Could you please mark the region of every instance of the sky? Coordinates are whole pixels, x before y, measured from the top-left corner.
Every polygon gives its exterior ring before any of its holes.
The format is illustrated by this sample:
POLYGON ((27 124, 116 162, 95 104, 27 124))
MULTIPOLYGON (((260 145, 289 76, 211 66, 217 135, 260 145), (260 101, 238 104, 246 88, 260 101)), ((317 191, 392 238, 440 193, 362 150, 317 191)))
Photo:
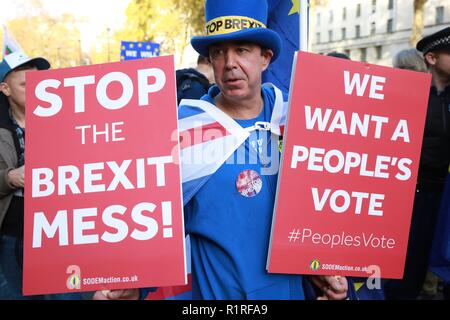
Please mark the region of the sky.
MULTIPOLYGON (((126 21, 126 17, 125 12, 130 0, 40 0, 47 12, 53 16, 57 16, 66 13, 70 13, 78 19, 85 21, 79 24, 79 29, 81 33, 81 43, 84 51, 88 52, 90 47, 94 46, 97 37, 104 33, 108 27, 112 33, 117 29, 123 26, 126 21)), ((0 16, 0 31, 1 25, 23 13, 24 9, 20 5, 30 6, 33 0, 0 0, 1 5, 0 16)), ((192 47, 188 46, 183 55, 183 65, 176 67, 191 67, 195 66, 198 54, 194 51, 192 47)), ((176 63, 179 60, 175 59, 176 63)))
MULTIPOLYGON (((130 0, 41 0, 44 7, 51 15, 57 16, 63 13, 70 13, 76 17, 87 21, 79 24, 79 28, 81 33, 83 48, 88 48, 95 42, 95 38, 108 28, 113 31, 118 27, 124 24, 126 19, 125 12, 127 6, 130 0)), ((22 10, 20 4, 30 5, 33 0, 1 0, 0 21, 0 25, 16 17, 22 10)))

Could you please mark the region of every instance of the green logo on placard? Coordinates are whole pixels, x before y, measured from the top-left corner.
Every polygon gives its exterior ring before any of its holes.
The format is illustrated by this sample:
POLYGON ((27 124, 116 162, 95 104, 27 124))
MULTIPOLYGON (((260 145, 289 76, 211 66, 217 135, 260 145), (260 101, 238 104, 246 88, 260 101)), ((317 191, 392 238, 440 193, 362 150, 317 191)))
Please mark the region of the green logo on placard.
POLYGON ((312 260, 310 264, 310 269, 314 271, 315 271, 319 270, 320 266, 320 261, 316 259, 314 260, 312 260))

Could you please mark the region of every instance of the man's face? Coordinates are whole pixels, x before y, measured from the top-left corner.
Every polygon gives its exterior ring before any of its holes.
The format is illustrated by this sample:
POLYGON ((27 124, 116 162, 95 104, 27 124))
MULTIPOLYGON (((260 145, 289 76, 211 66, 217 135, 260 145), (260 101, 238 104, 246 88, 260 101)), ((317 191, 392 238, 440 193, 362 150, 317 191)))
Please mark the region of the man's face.
POLYGON ((30 68, 15 70, 11 71, 5 78, 3 83, 0 83, 0 89, 3 93, 9 99, 10 103, 16 105, 21 108, 25 108, 25 73, 31 70, 37 70, 37 67, 30 67, 30 68))
POLYGON ((430 52, 426 54, 425 58, 428 63, 436 72, 439 76, 445 79, 450 79, 450 49, 445 49, 447 50, 442 50, 435 52, 430 52))
POLYGON ((209 51, 210 58, 214 73, 215 82, 219 87, 223 96, 231 100, 250 98, 260 94, 260 90, 262 73, 268 66, 273 55, 272 50, 262 50, 260 46, 256 44, 244 42, 225 42, 210 46, 209 51))

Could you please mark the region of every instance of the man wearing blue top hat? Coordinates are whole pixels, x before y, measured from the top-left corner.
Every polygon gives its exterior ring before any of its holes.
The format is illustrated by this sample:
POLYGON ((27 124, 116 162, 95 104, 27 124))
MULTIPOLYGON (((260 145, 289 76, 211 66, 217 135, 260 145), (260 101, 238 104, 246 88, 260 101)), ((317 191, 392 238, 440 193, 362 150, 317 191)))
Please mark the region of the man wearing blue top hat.
MULTIPOLYGON (((205 6, 206 20, 206 35, 193 37, 190 43, 199 54, 209 57, 214 71, 215 83, 200 100, 181 100, 179 110, 180 136, 192 129, 214 127, 216 136, 207 141, 194 142, 189 150, 201 155, 202 163, 191 162, 182 148, 181 160, 186 231, 190 236, 192 267, 192 295, 194 299, 305 299, 302 275, 269 274, 266 269, 267 258, 278 172, 279 158, 278 142, 286 116, 286 110, 282 91, 270 84, 262 84, 262 72, 280 55, 281 41, 277 33, 266 28, 268 7, 266 1, 256 0, 206 0, 205 6), (217 132, 224 132, 223 136, 217 137, 217 132)), ((325 299, 343 299, 347 297, 348 286, 346 277, 312 277, 320 298, 325 299)), ((112 299, 137 297, 137 290, 115 290, 102 297, 112 299)), ((95 298, 101 299, 101 292, 97 292, 95 298)))

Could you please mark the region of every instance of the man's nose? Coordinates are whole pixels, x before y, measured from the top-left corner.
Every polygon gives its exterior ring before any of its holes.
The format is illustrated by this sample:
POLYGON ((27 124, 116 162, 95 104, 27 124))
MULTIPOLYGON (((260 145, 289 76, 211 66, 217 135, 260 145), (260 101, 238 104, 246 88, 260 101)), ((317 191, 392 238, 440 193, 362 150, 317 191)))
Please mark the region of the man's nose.
POLYGON ((230 69, 234 68, 236 65, 236 57, 235 53, 231 50, 227 50, 225 54, 225 57, 226 67, 230 69))

